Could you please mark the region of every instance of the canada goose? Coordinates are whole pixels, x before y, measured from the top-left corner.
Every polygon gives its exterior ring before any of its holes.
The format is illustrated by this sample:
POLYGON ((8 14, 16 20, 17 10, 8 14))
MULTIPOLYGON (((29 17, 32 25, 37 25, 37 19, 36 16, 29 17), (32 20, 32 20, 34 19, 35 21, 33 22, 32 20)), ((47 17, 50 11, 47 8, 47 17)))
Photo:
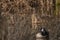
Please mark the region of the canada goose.
POLYGON ((40 30, 39 28, 39 31, 36 35, 36 40, 49 40, 49 33, 45 28, 41 28, 40 30))
POLYGON ((45 36, 49 35, 49 33, 45 28, 41 28, 40 31, 43 36, 45 36))

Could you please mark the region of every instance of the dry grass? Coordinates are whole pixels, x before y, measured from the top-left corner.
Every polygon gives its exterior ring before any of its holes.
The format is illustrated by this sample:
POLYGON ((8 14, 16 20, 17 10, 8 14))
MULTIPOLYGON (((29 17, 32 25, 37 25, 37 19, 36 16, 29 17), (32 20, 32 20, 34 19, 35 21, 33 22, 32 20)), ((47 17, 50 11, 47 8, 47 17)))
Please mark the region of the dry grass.
MULTIPOLYGON (((45 9, 43 10, 44 11, 42 15, 42 10, 41 9, 42 6, 40 5, 40 0, 36 0, 34 1, 34 0, 0 0, 0 40, 35 40, 35 35, 38 30, 38 28, 39 28, 43 26, 46 28, 46 30, 48 30, 49 31, 49 36, 50 38, 49 38, 50 40, 57 40, 58 39, 59 40, 59 38, 60 36, 59 35, 60 32, 56 32, 59 31, 59 27, 60 27, 59 23, 60 24, 60 21, 59 20, 60 20, 60 18, 53 16, 53 14, 50 15, 50 14, 48 14, 49 12, 46 12, 46 10, 45 9), (36 17, 37 17, 38 23, 37 24, 38 24, 38 26, 37 29, 36 29, 32 27, 32 18, 31 17, 33 13, 36 14, 36 17), (58 35, 58 38, 57 38, 57 35, 58 35), (48 15, 47 17, 46 15, 48 15), (33 29, 34 29, 34 30, 33 29)), ((46 6, 45 4, 44 6, 46 6)), ((47 8, 45 7, 45 8, 47 8)), ((53 10, 53 9, 52 10, 53 10)))

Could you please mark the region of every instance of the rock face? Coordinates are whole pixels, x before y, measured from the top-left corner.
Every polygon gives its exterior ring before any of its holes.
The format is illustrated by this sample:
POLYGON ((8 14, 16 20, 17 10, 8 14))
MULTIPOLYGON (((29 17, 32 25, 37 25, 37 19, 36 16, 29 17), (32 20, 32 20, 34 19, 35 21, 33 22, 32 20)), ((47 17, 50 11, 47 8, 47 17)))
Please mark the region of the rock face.
POLYGON ((41 26, 45 26, 45 28, 49 30, 49 38, 50 40, 57 40, 57 32, 59 30, 59 26, 60 26, 59 24, 60 24, 59 18, 54 16, 54 3, 53 3, 53 0, 0 0, 0 40, 35 40, 35 34, 36 34, 36 32, 38 31, 38 28, 40 28, 41 26), (36 23, 34 23, 35 21, 32 23, 32 18, 31 17, 32 17, 32 14, 35 14, 35 17, 36 17, 37 21, 36 23), (37 25, 37 27, 36 28, 34 28, 37 25), (31 24, 34 24, 34 25, 31 24), (35 26, 34 25, 35 25, 35 26), (34 27, 33 27, 34 26, 34 27))

